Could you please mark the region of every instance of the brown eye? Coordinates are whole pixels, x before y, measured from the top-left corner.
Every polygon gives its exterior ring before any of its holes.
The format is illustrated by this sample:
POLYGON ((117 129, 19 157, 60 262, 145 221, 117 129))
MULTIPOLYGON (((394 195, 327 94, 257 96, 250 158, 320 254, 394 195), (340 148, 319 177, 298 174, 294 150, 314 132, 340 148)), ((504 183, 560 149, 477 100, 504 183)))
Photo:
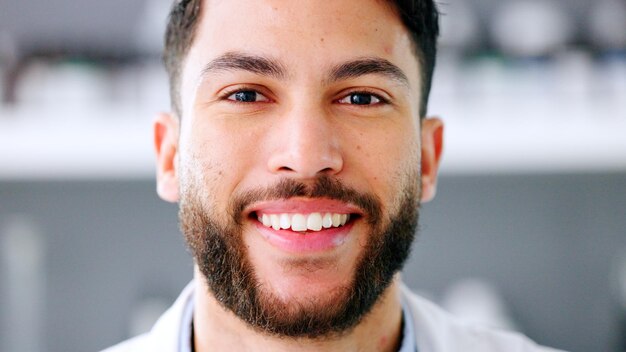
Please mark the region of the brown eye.
POLYGON ((229 95, 226 99, 230 100, 243 103, 264 102, 270 101, 266 97, 259 93, 253 90, 241 90, 229 95))
POLYGON ((344 104, 359 105, 374 105, 379 104, 383 101, 379 97, 375 95, 370 93, 360 92, 352 93, 341 99, 337 102, 344 104))

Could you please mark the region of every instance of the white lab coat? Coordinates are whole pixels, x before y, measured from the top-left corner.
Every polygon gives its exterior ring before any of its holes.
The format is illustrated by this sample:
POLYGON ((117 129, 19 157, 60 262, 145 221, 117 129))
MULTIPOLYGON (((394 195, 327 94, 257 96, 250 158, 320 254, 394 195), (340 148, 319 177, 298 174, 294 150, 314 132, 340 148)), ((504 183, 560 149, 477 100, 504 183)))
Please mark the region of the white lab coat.
MULTIPOLYGON (((554 352, 558 350, 539 346, 521 334, 499 331, 467 324, 457 319, 430 302, 414 294, 407 288, 403 286, 402 291, 403 298, 408 306, 413 318, 416 339, 419 352, 554 352)), ((179 352, 181 324, 189 322, 183 322, 183 312, 188 303, 193 297, 193 281, 183 291, 172 307, 161 316, 150 332, 121 343, 101 352, 179 352)))

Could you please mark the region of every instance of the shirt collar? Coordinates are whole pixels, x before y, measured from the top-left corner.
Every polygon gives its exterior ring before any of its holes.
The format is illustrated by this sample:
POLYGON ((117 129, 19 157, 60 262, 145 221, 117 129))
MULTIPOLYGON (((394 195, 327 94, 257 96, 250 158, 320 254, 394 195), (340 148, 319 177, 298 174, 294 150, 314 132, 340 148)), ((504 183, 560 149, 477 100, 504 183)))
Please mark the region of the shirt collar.
POLYGON ((402 302, 402 322, 403 327, 402 338, 402 342, 400 346, 399 352, 418 352, 417 345, 415 335, 414 323, 410 311, 408 304, 403 297, 402 302))
MULTIPOLYGON (((188 300, 184 308, 182 319, 181 321, 179 345, 178 352, 194 352, 193 345, 193 324, 194 298, 188 300)), ((415 338, 414 323, 407 303, 403 298, 402 303, 402 324, 403 328, 402 335, 402 342, 398 351, 399 352, 417 352, 417 346, 415 338)))

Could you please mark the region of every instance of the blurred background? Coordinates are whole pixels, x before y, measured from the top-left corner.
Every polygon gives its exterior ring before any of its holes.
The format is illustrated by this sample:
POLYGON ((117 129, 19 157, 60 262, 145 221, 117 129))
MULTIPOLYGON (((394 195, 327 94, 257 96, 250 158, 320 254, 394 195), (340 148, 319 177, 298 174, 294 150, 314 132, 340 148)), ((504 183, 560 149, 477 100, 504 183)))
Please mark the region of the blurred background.
MULTIPOLYGON (((448 0, 439 4, 443 14, 440 53, 429 112, 446 120, 446 149, 437 200, 423 206, 420 235, 404 274, 406 284, 463 318, 523 332, 540 343, 572 351, 626 351, 626 0, 448 0)), ((20 1, 0 0, 0 305, 0 350, 27 352, 52 351, 96 351, 149 328, 159 314, 169 306, 192 275, 192 265, 177 227, 176 206, 159 201, 155 193, 150 121, 158 111, 169 109, 166 76, 160 62, 161 41, 170 0, 38 0, 20 1)))

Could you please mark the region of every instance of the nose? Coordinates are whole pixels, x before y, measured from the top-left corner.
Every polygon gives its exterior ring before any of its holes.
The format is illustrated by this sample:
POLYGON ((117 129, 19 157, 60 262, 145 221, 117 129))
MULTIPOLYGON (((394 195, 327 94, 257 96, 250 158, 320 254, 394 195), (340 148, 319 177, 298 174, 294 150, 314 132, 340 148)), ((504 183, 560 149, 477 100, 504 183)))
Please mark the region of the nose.
POLYGON ((338 132, 333 124, 333 118, 322 109, 312 108, 295 108, 280 118, 280 122, 273 126, 272 139, 273 151, 268 160, 268 168, 271 173, 302 179, 312 179, 322 174, 331 175, 337 174, 342 170, 344 161, 341 153, 338 132))

